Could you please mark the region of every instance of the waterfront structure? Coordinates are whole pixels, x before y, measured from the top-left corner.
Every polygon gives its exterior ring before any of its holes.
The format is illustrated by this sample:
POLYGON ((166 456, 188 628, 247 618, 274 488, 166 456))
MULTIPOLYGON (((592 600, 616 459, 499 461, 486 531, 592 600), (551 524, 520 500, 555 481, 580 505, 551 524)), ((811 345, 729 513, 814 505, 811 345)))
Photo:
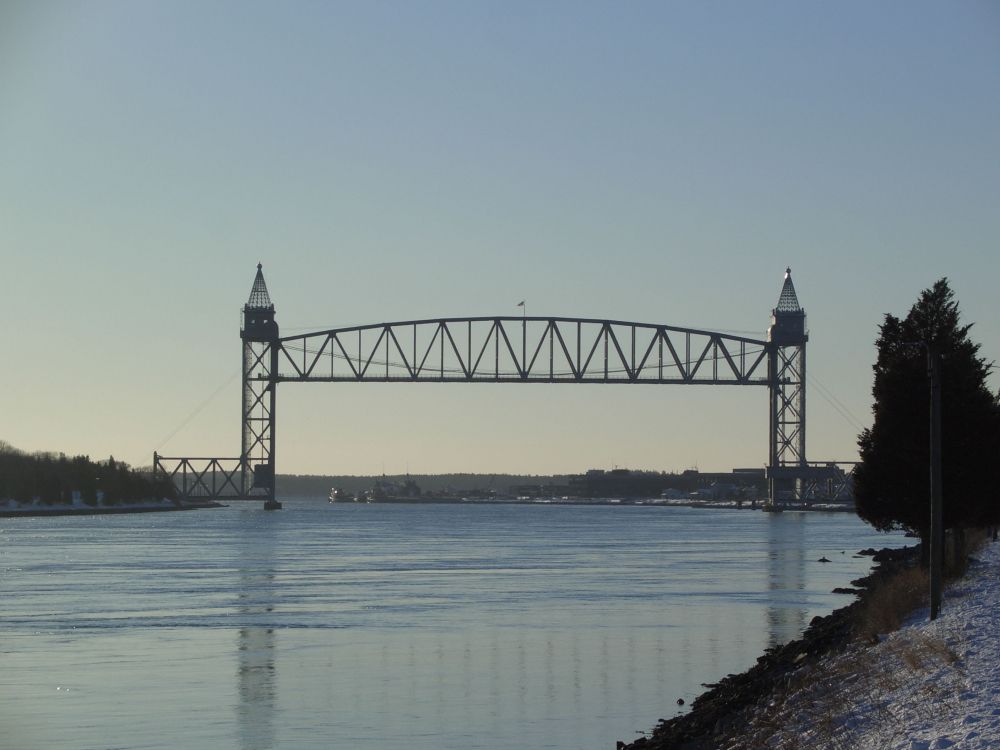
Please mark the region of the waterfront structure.
POLYGON ((281 337, 261 267, 259 263, 241 325, 242 365, 241 454, 234 458, 165 457, 154 453, 154 472, 173 479, 182 497, 205 496, 214 499, 275 499, 275 417, 277 385, 286 382, 458 382, 567 383, 763 386, 770 390, 768 475, 771 506, 780 498, 799 499, 807 486, 827 478, 832 462, 812 464, 806 460, 806 319, 787 268, 766 340, 707 330, 606 319, 554 317, 475 317, 426 319, 339 328, 281 337))

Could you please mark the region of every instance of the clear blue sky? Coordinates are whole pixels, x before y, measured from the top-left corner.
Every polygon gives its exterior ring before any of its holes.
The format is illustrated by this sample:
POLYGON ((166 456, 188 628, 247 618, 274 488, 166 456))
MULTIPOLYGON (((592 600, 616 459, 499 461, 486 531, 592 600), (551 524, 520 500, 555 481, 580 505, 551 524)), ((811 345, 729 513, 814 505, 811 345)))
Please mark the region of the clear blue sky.
MULTIPOLYGON (((764 333, 788 264, 809 317, 809 372, 854 415, 846 419, 809 384, 809 458, 853 458, 858 428, 870 422, 872 345, 884 312, 905 313, 921 289, 948 275, 987 359, 1000 359, 1000 5, 994 2, 424 2, 5 2, 0 5, 0 262, 5 322, 0 328, 0 438, 26 450, 52 449, 147 464, 154 448, 171 455, 236 455, 239 451, 239 314, 261 260, 283 332, 420 317, 514 314, 523 298, 531 315, 593 316, 764 333)), ((664 470, 762 465, 766 462, 767 402, 765 389, 466 385, 286 385, 278 390, 278 471, 309 473, 483 471, 558 472, 616 465, 664 470)))

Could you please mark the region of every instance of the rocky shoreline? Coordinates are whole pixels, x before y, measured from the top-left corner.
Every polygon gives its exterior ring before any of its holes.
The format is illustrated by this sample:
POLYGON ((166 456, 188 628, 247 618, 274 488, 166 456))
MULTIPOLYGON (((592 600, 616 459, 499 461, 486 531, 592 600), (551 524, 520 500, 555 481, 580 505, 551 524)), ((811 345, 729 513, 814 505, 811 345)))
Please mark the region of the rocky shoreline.
POLYGON ((828 654, 844 648, 855 636, 859 615, 871 594, 883 580, 902 568, 912 566, 919 558, 919 545, 899 549, 865 550, 859 554, 871 554, 878 565, 869 575, 851 582, 855 589, 839 589, 844 593, 857 593, 858 599, 826 616, 814 618, 800 639, 767 650, 748 671, 738 674, 730 674, 717 683, 705 686, 708 690, 695 699, 689 713, 670 719, 661 719, 649 737, 642 737, 629 744, 619 740, 617 750, 714 750, 721 746, 720 740, 731 736, 750 724, 774 691, 788 686, 793 673, 805 665, 819 661, 828 654))

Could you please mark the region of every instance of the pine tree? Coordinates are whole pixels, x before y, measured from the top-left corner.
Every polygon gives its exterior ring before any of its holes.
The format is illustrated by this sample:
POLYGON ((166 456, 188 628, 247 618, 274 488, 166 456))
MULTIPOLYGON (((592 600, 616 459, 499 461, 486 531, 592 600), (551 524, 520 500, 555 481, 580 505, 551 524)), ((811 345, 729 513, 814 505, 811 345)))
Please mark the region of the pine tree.
POLYGON ((861 462, 854 477, 857 515, 879 530, 905 529, 927 539, 930 521, 929 456, 929 424, 930 412, 928 350, 941 355, 943 517, 945 528, 967 528, 1000 522, 1000 507, 996 496, 1000 481, 1000 399, 989 390, 987 379, 993 365, 978 355, 980 347, 967 336, 972 325, 960 325, 960 309, 946 278, 940 280, 922 293, 903 321, 888 313, 880 329, 874 373, 874 424, 859 435, 861 462))

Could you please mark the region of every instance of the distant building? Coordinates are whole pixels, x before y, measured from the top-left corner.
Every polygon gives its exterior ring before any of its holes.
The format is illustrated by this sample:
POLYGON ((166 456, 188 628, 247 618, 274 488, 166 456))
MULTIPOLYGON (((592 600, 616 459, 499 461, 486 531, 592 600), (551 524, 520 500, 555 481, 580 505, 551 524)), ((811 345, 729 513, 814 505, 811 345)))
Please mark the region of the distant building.
POLYGON ((700 472, 696 470, 687 470, 679 474, 621 469, 605 470, 591 469, 584 474, 570 479, 569 496, 595 498, 600 497, 645 498, 649 497, 684 498, 696 492, 701 497, 716 499, 747 499, 764 498, 766 494, 766 477, 764 468, 742 468, 727 472, 700 472))

